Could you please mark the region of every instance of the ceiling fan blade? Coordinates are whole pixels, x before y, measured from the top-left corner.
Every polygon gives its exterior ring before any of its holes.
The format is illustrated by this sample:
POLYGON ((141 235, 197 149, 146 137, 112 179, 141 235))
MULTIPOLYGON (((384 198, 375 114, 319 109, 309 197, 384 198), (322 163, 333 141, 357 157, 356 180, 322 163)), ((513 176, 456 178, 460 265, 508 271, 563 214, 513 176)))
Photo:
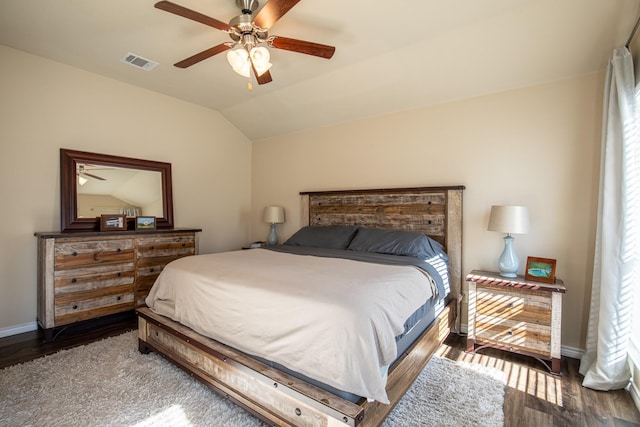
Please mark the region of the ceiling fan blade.
POLYGON ((257 14, 254 19, 254 23, 261 28, 269 29, 294 6, 301 0, 269 0, 257 14))
POLYGON ((83 172, 82 175, 83 175, 100 180, 104 181, 107 178, 103 178, 86 172, 83 172))
POLYGON ((175 14, 215 28, 224 31, 230 30, 231 28, 228 24, 179 5, 168 1, 161 1, 155 4, 156 8, 175 14))
POLYGON ((224 43, 218 45, 203 51, 183 60, 178 62, 173 65, 180 68, 186 68, 195 64, 201 61, 209 58, 217 54, 225 51, 231 48, 224 43))
POLYGON ((268 70, 261 75, 259 76, 253 62, 251 62, 252 70, 257 81, 259 85, 270 83, 272 80, 269 70, 268 70))
POLYGON ((278 36, 273 36, 268 39, 269 45, 275 48, 282 49, 329 59, 332 57, 335 51, 335 47, 316 43, 278 36))

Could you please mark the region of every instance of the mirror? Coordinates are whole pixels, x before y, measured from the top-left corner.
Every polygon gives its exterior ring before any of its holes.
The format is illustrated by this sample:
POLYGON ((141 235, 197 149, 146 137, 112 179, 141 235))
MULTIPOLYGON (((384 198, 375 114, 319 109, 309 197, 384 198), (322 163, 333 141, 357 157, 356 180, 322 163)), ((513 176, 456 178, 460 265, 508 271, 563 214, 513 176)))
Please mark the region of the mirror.
POLYGON ((173 228, 173 211, 171 169, 171 164, 167 163, 77 151, 60 149, 61 182, 61 219, 63 231, 99 230, 101 214, 126 214, 128 218, 128 229, 134 229, 134 216, 155 216, 157 228, 173 228))

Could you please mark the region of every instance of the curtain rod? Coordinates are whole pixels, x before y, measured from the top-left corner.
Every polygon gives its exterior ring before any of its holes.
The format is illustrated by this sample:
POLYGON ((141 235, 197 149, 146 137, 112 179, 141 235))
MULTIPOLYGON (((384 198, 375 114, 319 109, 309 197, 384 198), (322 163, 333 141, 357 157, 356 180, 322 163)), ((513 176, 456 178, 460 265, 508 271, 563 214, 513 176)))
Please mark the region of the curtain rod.
POLYGON ((629 48, 630 45, 640 25, 640 17, 639 17, 625 45, 626 48, 629 48))

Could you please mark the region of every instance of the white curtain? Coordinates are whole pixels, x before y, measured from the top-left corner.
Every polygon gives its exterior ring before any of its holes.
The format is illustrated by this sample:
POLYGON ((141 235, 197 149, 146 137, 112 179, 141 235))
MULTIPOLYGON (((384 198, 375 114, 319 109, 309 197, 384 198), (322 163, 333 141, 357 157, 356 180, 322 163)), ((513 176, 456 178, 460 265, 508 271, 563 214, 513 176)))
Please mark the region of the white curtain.
POLYGON ((638 267, 639 232, 640 182, 638 115, 635 91, 633 63, 630 51, 626 47, 614 50, 607 72, 605 85, 599 197, 592 292, 585 354, 581 359, 580 371, 585 377, 582 385, 599 390, 609 390, 623 388, 629 383, 631 376, 627 358, 630 340, 634 286, 639 272, 638 267))

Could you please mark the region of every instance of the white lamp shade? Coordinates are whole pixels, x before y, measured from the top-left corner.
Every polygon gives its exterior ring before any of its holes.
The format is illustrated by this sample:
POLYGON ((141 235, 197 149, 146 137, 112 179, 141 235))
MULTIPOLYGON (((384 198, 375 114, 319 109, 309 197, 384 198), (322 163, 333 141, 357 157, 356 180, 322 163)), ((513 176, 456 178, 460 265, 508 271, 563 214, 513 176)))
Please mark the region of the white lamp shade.
POLYGON ((513 234, 525 234, 529 232, 529 224, 530 220, 528 208, 523 206, 492 206, 490 216, 488 227, 488 231, 495 231, 513 234))
POLYGON ((263 221, 267 223, 273 224, 278 223, 284 223, 285 221, 284 208, 276 206, 265 207, 263 214, 263 221))

